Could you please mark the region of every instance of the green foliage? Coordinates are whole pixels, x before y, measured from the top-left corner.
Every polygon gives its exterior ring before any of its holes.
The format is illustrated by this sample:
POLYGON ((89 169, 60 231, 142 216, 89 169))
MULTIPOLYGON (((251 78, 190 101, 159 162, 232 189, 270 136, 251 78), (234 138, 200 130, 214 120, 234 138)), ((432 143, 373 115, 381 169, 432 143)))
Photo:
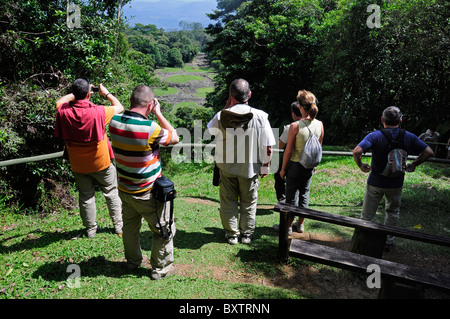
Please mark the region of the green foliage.
MULTIPOLYGON (((194 122, 197 121, 202 125, 198 129, 203 133, 206 129, 206 125, 211 119, 214 115, 214 112, 212 108, 196 107, 182 106, 177 108, 175 112, 174 126, 176 127, 185 128, 190 131, 193 137, 194 131, 194 122)), ((188 142, 193 142, 192 140, 188 142)))
POLYGON ((207 104, 220 110, 227 98, 229 84, 234 78, 242 77, 248 80, 252 87, 251 104, 268 112, 273 126, 278 127, 289 121, 289 105, 295 98, 298 90, 307 89, 315 93, 319 101, 319 117, 325 124, 325 144, 355 143, 365 134, 379 127, 382 109, 390 105, 398 105, 404 114, 402 126, 418 135, 431 126, 436 126, 445 143, 450 136, 450 94, 448 88, 450 84, 450 57, 447 52, 450 45, 448 17, 450 13, 450 2, 443 0, 397 0, 393 1, 355 0, 284 0, 270 1, 218 0, 218 10, 209 16, 218 21, 217 25, 211 25, 207 31, 213 38, 206 50, 218 71, 216 94, 210 96, 207 104), (366 11, 370 4, 378 4, 381 8, 381 28, 369 28, 366 22, 372 13, 366 11))
MULTIPOLYGON (((113 56, 117 34, 114 17, 118 6, 114 1, 89 1, 79 4, 81 13, 81 28, 68 28, 66 20, 66 2, 55 1, 19 0, 12 2, 5 2, 0 13, 0 54, 2 58, 2 64, 15 66, 0 69, 0 77, 10 81, 25 80, 30 77, 44 87, 61 83, 64 72, 69 81, 79 76, 102 76, 104 67, 113 56)), ((128 1, 122 1, 123 5, 128 1)))
POLYGON ((168 58, 167 56, 168 63, 170 66, 177 67, 182 67, 183 65, 183 58, 180 52, 177 48, 171 48, 168 52, 168 58))
POLYGON ((209 103, 217 109, 223 107, 227 98, 228 85, 234 78, 243 77, 250 82, 252 90, 252 105, 263 109, 269 113, 272 125, 276 126, 290 118, 289 106, 295 99, 297 90, 301 88, 310 88, 312 83, 313 75, 310 63, 314 58, 317 48, 315 36, 310 25, 316 23, 318 18, 315 12, 321 12, 316 1, 269 1, 258 0, 245 3, 239 6, 232 20, 229 14, 226 19, 230 20, 223 26, 210 27, 209 32, 215 36, 208 49, 211 55, 220 59, 222 66, 217 79, 219 94, 212 95, 209 103), (287 110, 283 114, 282 109, 287 110))
POLYGON ((381 126, 379 118, 383 109, 390 105, 398 105, 405 114, 402 125, 418 135, 434 124, 442 134, 450 134, 450 115, 445 106, 450 104, 450 97, 448 89, 450 78, 449 68, 450 60, 446 47, 450 46, 448 17, 450 6, 446 1, 405 1, 379 2, 382 8, 381 28, 370 29, 365 25, 368 15, 361 14, 373 1, 367 1, 342 1, 336 11, 329 12, 325 15, 323 24, 318 30, 318 36, 321 40, 322 49, 315 62, 316 79, 315 87, 322 104, 321 112, 326 120, 329 133, 337 139, 357 140, 370 131, 381 126))
POLYGON ((183 21, 179 23, 184 27, 182 31, 173 31, 167 32, 162 29, 158 29, 154 24, 145 25, 138 23, 133 27, 127 27, 124 31, 132 48, 150 56, 155 62, 155 67, 182 67, 184 63, 192 62, 195 57, 203 48, 209 38, 205 31, 195 23, 190 24, 183 21))

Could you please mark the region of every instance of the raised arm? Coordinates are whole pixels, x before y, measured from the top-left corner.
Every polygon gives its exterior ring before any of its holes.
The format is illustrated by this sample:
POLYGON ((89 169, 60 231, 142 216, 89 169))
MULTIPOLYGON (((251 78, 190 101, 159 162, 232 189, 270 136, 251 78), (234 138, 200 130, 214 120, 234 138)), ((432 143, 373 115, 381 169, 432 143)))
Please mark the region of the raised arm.
POLYGON ((161 127, 170 131, 172 135, 172 137, 170 143, 171 145, 179 143, 179 138, 176 131, 173 127, 164 116, 161 111, 159 102, 155 97, 154 101, 154 105, 153 112, 157 118, 159 123, 161 127))
POLYGON ((57 108, 61 105, 65 103, 68 103, 72 101, 75 101, 75 97, 74 94, 70 93, 60 98, 56 101, 56 108, 57 108))
POLYGON ((99 84, 99 94, 107 97, 115 111, 116 114, 121 113, 124 111, 124 108, 120 101, 111 93, 101 84, 99 84))

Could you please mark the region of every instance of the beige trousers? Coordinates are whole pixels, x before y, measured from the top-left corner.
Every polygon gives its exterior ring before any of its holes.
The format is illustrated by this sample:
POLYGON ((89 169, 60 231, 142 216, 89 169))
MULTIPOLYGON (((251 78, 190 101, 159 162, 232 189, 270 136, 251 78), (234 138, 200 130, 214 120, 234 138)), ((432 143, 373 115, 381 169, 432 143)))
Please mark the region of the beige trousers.
MULTIPOLYGON (((398 221, 400 213, 401 201, 402 188, 380 188, 372 186, 367 184, 361 216, 361 218, 365 220, 372 221, 375 219, 376 213, 380 202, 384 195, 385 199, 385 213, 384 224, 392 226, 397 226, 398 221)), ((392 244, 395 237, 388 234, 386 244, 392 244)))
POLYGON ((121 201, 118 195, 117 180, 116 168, 112 163, 107 169, 92 173, 74 173, 76 183, 79 193, 79 203, 81 219, 86 229, 88 237, 94 237, 97 229, 96 216, 96 207, 95 192, 96 182, 98 183, 105 198, 108 208, 116 233, 122 233, 122 208, 121 201))
POLYGON ((251 236, 255 230, 256 218, 256 213, 258 194, 259 180, 257 174, 252 178, 246 178, 228 174, 224 170, 220 169, 220 213, 222 224, 228 237, 243 235, 247 236, 251 236))
POLYGON ((123 240, 126 260, 130 264, 139 266, 143 259, 140 242, 140 229, 142 225, 142 218, 147 222, 153 234, 150 263, 152 267, 152 277, 164 277, 171 268, 174 261, 174 253, 173 238, 176 232, 175 223, 173 223, 169 232, 170 202, 162 203, 155 199, 150 191, 143 193, 145 194, 135 195, 119 191, 119 195, 122 200, 123 214, 123 240), (162 232, 170 235, 167 239, 163 237, 159 226, 161 226, 162 232))

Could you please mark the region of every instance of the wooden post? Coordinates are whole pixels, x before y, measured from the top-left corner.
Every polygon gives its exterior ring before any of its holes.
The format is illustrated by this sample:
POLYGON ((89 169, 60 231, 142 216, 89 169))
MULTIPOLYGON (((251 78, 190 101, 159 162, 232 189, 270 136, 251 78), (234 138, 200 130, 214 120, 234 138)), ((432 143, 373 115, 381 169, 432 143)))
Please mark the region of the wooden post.
POLYGON ((373 232, 356 228, 353 235, 352 239, 351 248, 351 252, 352 252, 381 259, 383 254, 387 236, 385 233, 373 232))
POLYGON ((288 261, 287 260, 289 256, 290 241, 288 233, 290 222, 290 212, 286 211, 280 211, 279 237, 279 254, 280 258, 284 261, 288 261))
POLYGON ((390 278, 383 278, 382 281, 381 288, 378 295, 378 299, 424 299, 425 292, 423 287, 418 284, 406 283, 402 283, 390 278))

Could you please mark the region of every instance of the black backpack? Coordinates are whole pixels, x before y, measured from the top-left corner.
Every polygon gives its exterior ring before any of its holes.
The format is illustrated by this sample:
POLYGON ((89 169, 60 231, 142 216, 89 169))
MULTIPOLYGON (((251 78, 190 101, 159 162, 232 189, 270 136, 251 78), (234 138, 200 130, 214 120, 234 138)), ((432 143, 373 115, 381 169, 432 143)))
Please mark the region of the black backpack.
POLYGON ((161 176, 155 180, 154 185, 152 190, 154 195, 157 200, 163 203, 170 201, 170 215, 168 233, 164 233, 160 223, 160 219, 158 218, 159 229, 163 238, 168 239, 170 235, 171 231, 171 227, 173 223, 173 214, 174 200, 177 194, 174 185, 173 181, 163 176, 161 176))

